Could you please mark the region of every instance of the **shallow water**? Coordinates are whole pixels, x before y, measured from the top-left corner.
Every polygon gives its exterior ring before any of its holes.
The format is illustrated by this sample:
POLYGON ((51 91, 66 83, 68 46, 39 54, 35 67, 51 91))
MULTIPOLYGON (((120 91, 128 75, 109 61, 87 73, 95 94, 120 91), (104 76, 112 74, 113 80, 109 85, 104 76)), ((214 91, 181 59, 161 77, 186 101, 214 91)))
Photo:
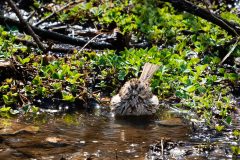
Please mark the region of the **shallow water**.
POLYGON ((149 149, 149 145, 159 141, 163 138, 179 141, 188 141, 190 131, 188 127, 181 122, 181 119, 167 113, 161 119, 147 120, 145 118, 139 119, 116 120, 115 118, 111 117, 98 116, 86 113, 79 113, 77 114, 68 114, 60 116, 46 116, 37 120, 32 118, 19 120, 15 119, 13 123, 24 126, 25 124, 21 121, 28 121, 27 125, 40 126, 39 131, 35 133, 21 132, 10 135, 9 133, 1 136, 2 141, 0 148, 0 159, 62 159, 60 158, 69 159, 84 159, 88 158, 105 159, 144 159, 149 149), (164 122, 159 120, 164 119, 164 122))
MULTIPOLYGON (((181 160, 182 159, 193 159, 197 160, 206 159, 240 159, 240 156, 233 157, 231 151, 231 146, 240 146, 240 142, 232 136, 232 130, 227 129, 223 132, 219 133, 214 130, 209 128, 201 123, 196 127, 190 126, 188 122, 179 117, 179 113, 166 110, 161 112, 159 117, 123 118, 121 119, 112 117, 108 112, 100 112, 98 108, 95 112, 68 113, 44 113, 37 116, 22 116, 9 119, 0 119, 0 160, 24 159, 57 160, 88 160, 92 159, 121 160, 133 159, 140 160, 144 159, 147 160, 173 159, 181 160)), ((238 113, 233 120, 233 127, 239 129, 240 119, 238 113)))

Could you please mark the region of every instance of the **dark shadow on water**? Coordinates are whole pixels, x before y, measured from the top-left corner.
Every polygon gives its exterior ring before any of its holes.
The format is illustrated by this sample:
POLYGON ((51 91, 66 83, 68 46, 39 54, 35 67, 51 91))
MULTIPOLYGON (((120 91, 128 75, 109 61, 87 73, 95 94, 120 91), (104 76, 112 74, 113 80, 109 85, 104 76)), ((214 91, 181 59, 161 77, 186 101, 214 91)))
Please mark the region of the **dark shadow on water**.
POLYGON ((115 124, 128 125, 132 127, 138 127, 136 128, 140 127, 139 128, 145 127, 152 123, 154 123, 154 121, 155 121, 157 117, 155 116, 123 116, 121 117, 116 117, 114 122, 115 124))

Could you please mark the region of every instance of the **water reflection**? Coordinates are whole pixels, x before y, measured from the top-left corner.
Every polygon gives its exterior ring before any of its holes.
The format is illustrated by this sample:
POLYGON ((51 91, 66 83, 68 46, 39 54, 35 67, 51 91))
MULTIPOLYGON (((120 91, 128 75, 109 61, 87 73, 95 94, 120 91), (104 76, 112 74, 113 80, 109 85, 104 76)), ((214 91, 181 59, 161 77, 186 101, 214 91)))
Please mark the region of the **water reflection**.
MULTIPOLYGON (((159 125, 154 119, 117 119, 110 117, 98 116, 86 114, 75 114, 73 115, 67 115, 47 121, 47 123, 40 125, 40 132, 33 135, 31 134, 19 134, 10 137, 6 136, 4 138, 8 148, 15 148, 16 152, 25 153, 22 155, 27 155, 32 158, 47 157, 54 156, 53 157, 61 155, 67 159, 70 157, 74 157, 77 159, 83 159, 90 156, 98 157, 101 159, 115 159, 116 155, 120 159, 126 159, 130 157, 139 159, 144 158, 150 144, 160 140, 161 138, 166 137, 175 140, 188 140, 188 135, 189 131, 188 127, 184 125, 172 126, 159 125)), ((18 157, 11 155, 13 159, 18 157)))

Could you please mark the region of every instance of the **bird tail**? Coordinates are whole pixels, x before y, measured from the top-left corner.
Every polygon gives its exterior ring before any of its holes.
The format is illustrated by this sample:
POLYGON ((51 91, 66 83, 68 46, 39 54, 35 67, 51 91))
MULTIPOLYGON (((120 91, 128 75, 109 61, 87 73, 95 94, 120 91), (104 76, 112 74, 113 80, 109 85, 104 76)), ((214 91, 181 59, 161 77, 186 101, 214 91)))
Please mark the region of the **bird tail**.
POLYGON ((145 65, 144 65, 142 73, 139 79, 139 80, 144 81, 150 80, 154 74, 159 68, 161 66, 149 63, 145 63, 145 65))

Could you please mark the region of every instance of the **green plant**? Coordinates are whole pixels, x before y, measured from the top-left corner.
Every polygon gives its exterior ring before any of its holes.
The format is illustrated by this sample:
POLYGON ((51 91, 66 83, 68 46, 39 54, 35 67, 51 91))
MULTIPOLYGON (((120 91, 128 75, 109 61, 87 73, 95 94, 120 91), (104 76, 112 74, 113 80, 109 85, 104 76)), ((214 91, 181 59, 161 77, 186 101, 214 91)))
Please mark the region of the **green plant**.
POLYGON ((9 118, 11 114, 10 115, 11 107, 6 107, 4 106, 0 108, 0 116, 2 117, 9 118))
POLYGON ((18 97, 18 93, 15 93, 9 92, 1 97, 3 97, 4 104, 6 105, 10 105, 16 103, 17 99, 16 98, 18 97))
POLYGON ((221 132, 224 128, 224 126, 220 125, 216 125, 215 128, 218 132, 221 132))
POLYGON ((64 101, 74 102, 75 100, 75 98, 72 94, 65 91, 62 91, 62 97, 64 101))
POLYGON ((238 146, 231 146, 231 149, 234 155, 240 155, 240 147, 238 146))

